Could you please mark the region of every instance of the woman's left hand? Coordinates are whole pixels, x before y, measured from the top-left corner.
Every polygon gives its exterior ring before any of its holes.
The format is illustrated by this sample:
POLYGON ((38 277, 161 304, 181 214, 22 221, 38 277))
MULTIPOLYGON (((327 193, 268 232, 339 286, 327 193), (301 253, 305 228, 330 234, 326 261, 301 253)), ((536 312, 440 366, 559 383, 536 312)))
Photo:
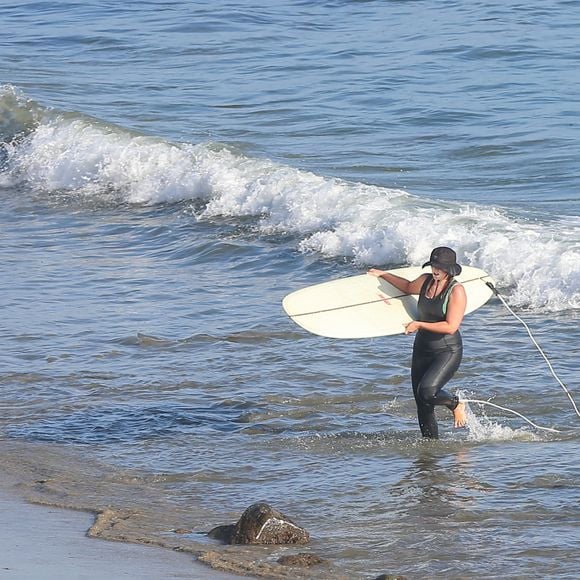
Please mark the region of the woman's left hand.
POLYGON ((412 321, 412 322, 405 324, 405 334, 411 334, 419 330, 420 326, 418 322, 416 321, 412 321))

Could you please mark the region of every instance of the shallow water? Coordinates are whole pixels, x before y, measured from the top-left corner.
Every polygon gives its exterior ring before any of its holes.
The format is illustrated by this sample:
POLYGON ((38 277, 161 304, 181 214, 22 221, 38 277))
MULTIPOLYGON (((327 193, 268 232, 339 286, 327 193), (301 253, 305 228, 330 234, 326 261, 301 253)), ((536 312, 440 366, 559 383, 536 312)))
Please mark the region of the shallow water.
POLYGON ((472 403, 469 429, 455 432, 441 412, 442 440, 424 443, 418 436, 408 378, 412 337, 335 342, 307 334, 285 318, 281 298, 299 287, 381 266, 420 265, 441 242, 456 247, 462 263, 480 267, 492 274, 506 300, 529 324, 563 382, 577 392, 580 288, 580 200, 575 61, 577 17, 572 1, 544 5, 374 2, 281 2, 265 7, 250 2, 195 3, 150 1, 121 7, 111 3, 9 5, 2 16, 13 35, 0 39, 0 131, 0 225, 4 340, 0 354, 2 464, 22 477, 32 495, 60 505, 135 508, 140 536, 168 543, 171 529, 190 526, 193 533, 179 540, 197 546, 210 526, 233 521, 252 501, 267 500, 310 530, 314 549, 354 578, 387 572, 416 576, 520 577, 538 573, 561 578, 578 576, 578 417, 523 328, 496 298, 464 321, 465 359, 451 386, 470 398, 492 400, 560 433, 536 430, 516 415, 472 403))

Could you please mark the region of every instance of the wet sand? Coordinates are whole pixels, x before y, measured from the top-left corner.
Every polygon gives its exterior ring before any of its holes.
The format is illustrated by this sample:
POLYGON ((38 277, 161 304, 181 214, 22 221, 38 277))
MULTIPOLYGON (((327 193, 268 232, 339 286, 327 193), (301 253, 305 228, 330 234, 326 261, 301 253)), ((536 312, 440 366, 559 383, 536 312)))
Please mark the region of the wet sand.
POLYGON ((157 547, 105 541, 86 537, 86 532, 95 518, 91 513, 34 505, 26 502, 8 490, 0 487, 0 579, 21 580, 60 580, 65 577, 77 580, 109 580, 113 578, 121 578, 145 580, 174 579, 209 579, 224 580, 240 577, 217 572, 197 562, 191 554, 175 552, 157 547))
MULTIPOLYGON (((86 457, 79 461, 78 453, 70 447, 0 438, 0 579, 35 580, 134 578, 140 580, 157 580, 161 578, 179 578, 221 580, 233 580, 243 577, 264 577, 289 579, 340 578, 339 572, 330 565, 307 567, 302 564, 279 563, 277 559, 305 550, 295 546, 230 546, 208 539, 207 530, 225 521, 216 520, 191 500, 186 506, 168 509, 163 497, 163 478, 133 470, 117 470, 86 457)), ((232 511, 230 522, 235 521, 240 515, 232 511)))

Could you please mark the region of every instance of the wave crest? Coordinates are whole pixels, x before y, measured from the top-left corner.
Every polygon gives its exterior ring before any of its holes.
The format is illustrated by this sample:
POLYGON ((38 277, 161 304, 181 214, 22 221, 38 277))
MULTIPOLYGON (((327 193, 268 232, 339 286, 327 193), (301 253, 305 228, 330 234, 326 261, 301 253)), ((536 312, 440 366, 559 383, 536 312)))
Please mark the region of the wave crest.
POLYGON ((203 209, 197 213, 199 219, 217 216, 255 216, 261 232, 283 232, 296 234, 300 251, 319 253, 327 257, 349 257, 361 266, 419 264, 425 260, 433 246, 445 244, 455 248, 462 263, 482 268, 492 274, 500 287, 510 287, 510 302, 517 306, 552 311, 580 308, 580 238, 578 224, 559 219, 541 223, 497 208, 474 204, 441 201, 414 196, 404 191, 325 177, 263 159, 249 158, 221 144, 180 144, 142 135, 77 114, 65 114, 43 108, 9 87, 0 89, 0 111, 7 120, 1 124, 5 169, 0 175, 0 184, 6 186, 20 181, 47 195, 64 191, 72 191, 86 196, 111 198, 111 191, 120 203, 150 205, 188 200, 203 200, 203 209))

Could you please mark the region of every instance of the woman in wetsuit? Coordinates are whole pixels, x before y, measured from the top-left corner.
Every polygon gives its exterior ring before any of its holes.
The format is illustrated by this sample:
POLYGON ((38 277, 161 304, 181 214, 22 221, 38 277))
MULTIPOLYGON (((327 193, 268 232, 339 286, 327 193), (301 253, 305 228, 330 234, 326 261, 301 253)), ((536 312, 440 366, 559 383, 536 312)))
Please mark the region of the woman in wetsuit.
POLYGON ((403 292, 409 294, 418 294, 418 320, 408 323, 405 328, 405 334, 417 333, 414 341, 411 374, 414 397, 416 402, 419 424, 423 438, 438 438, 438 429, 435 413, 435 405, 443 405, 450 409, 454 418, 454 427, 463 427, 466 423, 465 404, 459 401, 458 397, 450 395, 443 388, 459 368, 463 351, 461 335, 459 329, 465 313, 466 295, 463 286, 453 278, 461 273, 461 266, 457 264, 455 251, 446 247, 438 247, 433 250, 429 261, 422 266, 431 266, 432 274, 424 274, 412 281, 407 280, 391 273, 376 269, 370 269, 369 274, 382 278, 403 292))

